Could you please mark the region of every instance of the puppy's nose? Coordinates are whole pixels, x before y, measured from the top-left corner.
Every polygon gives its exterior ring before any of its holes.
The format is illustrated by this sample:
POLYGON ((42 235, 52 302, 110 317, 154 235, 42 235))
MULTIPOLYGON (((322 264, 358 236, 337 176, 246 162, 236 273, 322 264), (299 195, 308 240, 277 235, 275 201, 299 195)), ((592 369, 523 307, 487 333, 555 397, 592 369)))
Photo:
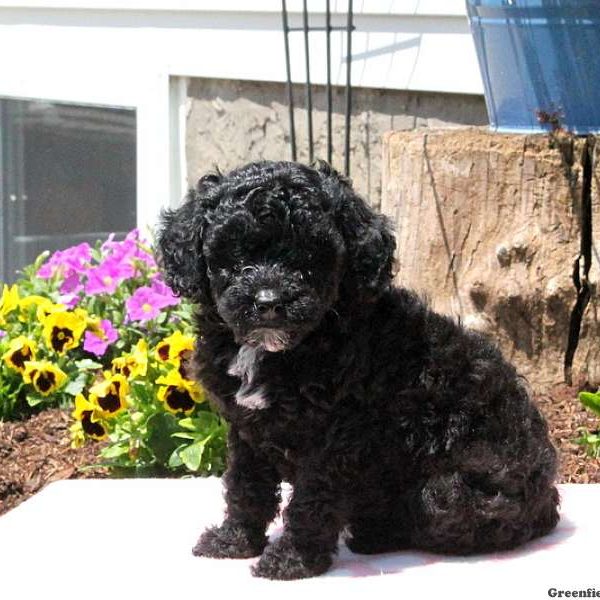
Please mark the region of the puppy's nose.
POLYGON ((285 313, 285 309, 280 297, 279 294, 272 289, 260 289, 255 296, 255 305, 262 320, 271 320, 282 317, 285 313))

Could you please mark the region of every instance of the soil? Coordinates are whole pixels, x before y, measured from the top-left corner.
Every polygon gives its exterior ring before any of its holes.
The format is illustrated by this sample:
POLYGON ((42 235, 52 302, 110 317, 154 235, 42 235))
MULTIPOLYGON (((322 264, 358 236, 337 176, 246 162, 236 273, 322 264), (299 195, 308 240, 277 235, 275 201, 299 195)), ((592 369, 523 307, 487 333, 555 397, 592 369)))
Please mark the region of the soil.
POLYGON ((63 479, 99 477, 105 477, 109 474, 106 469, 100 468, 83 469, 84 467, 98 463, 97 455, 100 448, 99 443, 91 443, 79 449, 71 449, 68 428, 72 422, 68 411, 51 409, 40 413, 24 421, 0 422, 0 514, 6 512, 37 492, 51 482, 63 479))
POLYGON ((547 420, 553 441, 558 450, 560 463, 559 482, 566 483, 600 483, 600 459, 587 456, 584 448, 574 441, 581 435, 581 427, 593 432, 600 429, 600 419, 584 408, 577 399, 578 391, 585 386, 571 387, 561 383, 535 395, 535 400, 547 420))
MULTIPOLYGON (((71 449, 68 433, 70 419, 68 411, 54 409, 45 411, 25 421, 0 423, 0 514, 7 512, 51 482, 62 479, 91 478, 108 477, 108 471, 101 467, 86 468, 99 463, 100 443, 90 443, 83 448, 71 449)), ((585 450, 574 441, 580 434, 580 428, 585 427, 591 431, 600 429, 600 420, 584 409, 577 400, 577 388, 560 384, 535 395, 536 401, 548 421, 551 434, 560 456, 560 482, 577 483, 600 483, 600 460, 587 456, 585 450)))

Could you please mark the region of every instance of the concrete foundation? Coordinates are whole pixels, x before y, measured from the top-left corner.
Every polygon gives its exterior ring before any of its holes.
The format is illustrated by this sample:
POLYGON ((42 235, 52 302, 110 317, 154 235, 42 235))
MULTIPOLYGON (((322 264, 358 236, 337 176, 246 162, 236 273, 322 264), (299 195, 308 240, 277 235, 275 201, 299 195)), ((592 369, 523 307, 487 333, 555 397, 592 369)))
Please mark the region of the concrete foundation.
MULTIPOLYGON (((191 185, 203 174, 217 166, 224 172, 250 161, 264 159, 291 160, 287 92, 286 84, 277 83, 196 78, 190 82, 186 142, 188 179, 191 185)), ((383 133, 390 130, 406 130, 488 124, 483 96, 440 94, 362 88, 353 90, 353 104, 351 124, 351 176, 355 186, 375 207, 379 207, 381 199, 381 154, 383 133)), ((327 159, 326 95, 324 86, 313 86, 313 121, 316 158, 327 159)), ((333 94, 333 165, 343 171, 345 89, 336 87, 333 94)), ((294 88, 296 131, 299 161, 308 162, 307 129, 307 116, 304 87, 297 84, 294 88)))

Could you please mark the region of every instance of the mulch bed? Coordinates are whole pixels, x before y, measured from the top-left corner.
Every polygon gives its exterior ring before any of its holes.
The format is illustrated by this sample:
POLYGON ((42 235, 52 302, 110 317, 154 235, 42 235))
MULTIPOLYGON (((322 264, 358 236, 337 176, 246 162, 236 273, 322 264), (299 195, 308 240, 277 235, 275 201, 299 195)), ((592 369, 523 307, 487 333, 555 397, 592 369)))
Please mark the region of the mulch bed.
POLYGON ((578 388, 559 384, 534 396, 536 401, 547 420, 552 438, 559 452, 560 464, 560 482, 569 483, 600 483, 600 460, 587 456, 584 448, 573 441, 581 435, 580 429, 585 428, 591 431, 600 429, 600 420, 589 411, 585 409, 577 399, 578 388))
POLYGON ((98 444, 90 444, 78 449, 71 448, 68 428, 71 423, 69 412, 51 408, 24 421, 0 422, 0 514, 9 510, 40 490, 49 483, 63 479, 99 477, 107 477, 106 469, 96 467, 89 470, 80 470, 85 466, 97 463, 98 444))
MULTIPOLYGON (((16 506, 51 482, 63 479, 108 477, 107 471, 99 467, 82 470, 82 468, 98 462, 99 444, 92 443, 80 449, 71 449, 68 433, 70 418, 68 412, 55 409, 45 411, 25 421, 0 423, 0 515, 16 506)), ((536 401, 547 418, 553 439, 559 451, 561 462, 559 481, 573 483, 600 483, 600 460, 588 457, 583 448, 574 442, 582 426, 594 431, 600 428, 600 421, 583 408, 577 400, 577 388, 558 385, 536 395, 536 401)))

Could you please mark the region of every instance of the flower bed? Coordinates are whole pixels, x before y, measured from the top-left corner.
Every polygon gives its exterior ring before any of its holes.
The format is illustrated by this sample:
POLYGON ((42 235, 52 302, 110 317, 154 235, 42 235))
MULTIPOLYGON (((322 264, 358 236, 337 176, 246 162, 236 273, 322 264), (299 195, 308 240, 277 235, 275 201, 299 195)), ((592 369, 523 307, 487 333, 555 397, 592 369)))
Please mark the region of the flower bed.
POLYGON ((35 264, 25 269, 22 278, 12 286, 4 285, 0 302, 0 420, 22 418, 49 406, 72 409, 71 443, 76 448, 90 440, 104 440, 101 462, 114 470, 214 474, 224 471, 226 426, 211 409, 201 387, 191 379, 187 365, 194 343, 191 330, 191 306, 177 298, 161 278, 149 246, 135 229, 120 242, 111 237, 94 248, 85 243, 48 256, 43 254, 35 264))
MULTIPOLYGON (((148 245, 134 230, 121 242, 111 238, 93 248, 84 244, 38 259, 14 286, 4 285, 0 299, 0 514, 15 506, 49 482, 66 477, 106 476, 106 465, 111 475, 152 475, 221 474, 225 465, 225 426, 206 401, 204 390, 191 380, 186 361, 193 348, 191 306, 175 297, 162 281, 148 245)), ((561 457, 560 482, 600 482, 600 463, 597 440, 600 419, 577 400, 578 388, 563 385, 537 391, 536 400, 549 423, 551 435, 561 457)), ((585 405, 600 415, 600 395, 582 394, 585 405)))

